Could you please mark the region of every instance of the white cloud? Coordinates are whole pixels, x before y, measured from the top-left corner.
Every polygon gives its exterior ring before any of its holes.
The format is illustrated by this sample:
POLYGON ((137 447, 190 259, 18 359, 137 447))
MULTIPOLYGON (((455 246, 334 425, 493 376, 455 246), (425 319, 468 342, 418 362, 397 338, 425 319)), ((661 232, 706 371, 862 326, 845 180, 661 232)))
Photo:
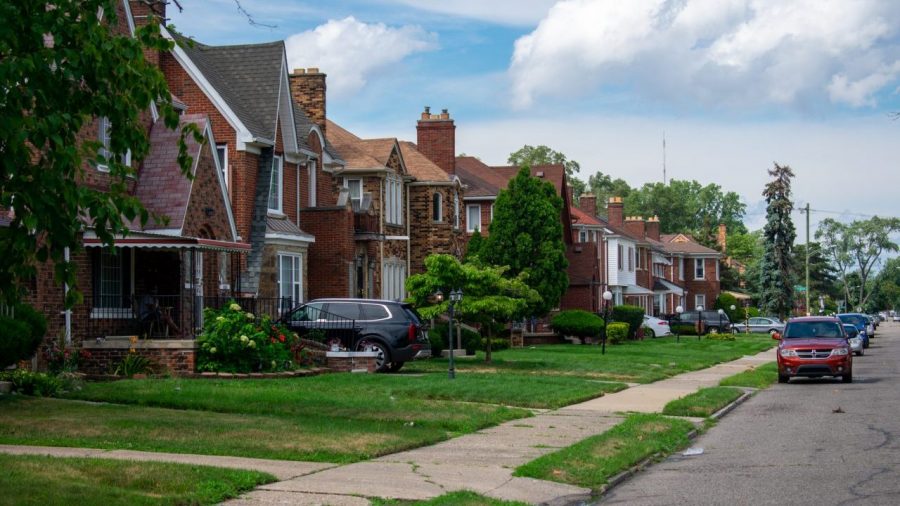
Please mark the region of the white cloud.
POLYGON ((518 39, 509 69, 515 105, 526 108, 541 96, 564 96, 605 86, 632 88, 643 97, 666 100, 688 100, 716 106, 801 105, 822 97, 856 106, 873 104, 875 94, 896 80, 899 73, 891 67, 900 57, 900 47, 895 40, 900 32, 900 2, 889 0, 864 0, 849 2, 842 0, 647 0, 633 3, 613 0, 562 0, 555 5, 534 31, 518 39))
POLYGON ((546 14, 549 8, 554 4, 556 0, 492 0, 488 1, 482 0, 393 0, 396 2, 419 9, 443 14, 480 20, 499 24, 533 26, 537 24, 546 14))
POLYGON ((328 90, 330 99, 349 96, 363 88, 372 76, 385 71, 412 54, 437 49, 437 36, 416 26, 390 27, 381 23, 372 24, 361 22, 351 16, 340 20, 332 20, 311 30, 289 36, 285 40, 288 62, 290 68, 317 67, 328 74, 328 90))

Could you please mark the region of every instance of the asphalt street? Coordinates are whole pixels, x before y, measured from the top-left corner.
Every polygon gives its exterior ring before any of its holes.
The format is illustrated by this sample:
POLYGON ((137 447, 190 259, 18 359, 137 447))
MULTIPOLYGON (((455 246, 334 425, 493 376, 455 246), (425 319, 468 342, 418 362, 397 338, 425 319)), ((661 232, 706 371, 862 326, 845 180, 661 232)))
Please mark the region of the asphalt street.
POLYGON ((836 380, 793 379, 790 384, 777 384, 759 393, 726 416, 714 427, 694 441, 693 447, 703 449, 703 454, 694 456, 674 455, 640 473, 612 490, 600 500, 598 504, 659 505, 738 505, 742 504, 815 505, 900 505, 900 344, 900 323, 884 323, 880 325, 872 344, 863 357, 854 357, 854 384, 843 384, 836 380))

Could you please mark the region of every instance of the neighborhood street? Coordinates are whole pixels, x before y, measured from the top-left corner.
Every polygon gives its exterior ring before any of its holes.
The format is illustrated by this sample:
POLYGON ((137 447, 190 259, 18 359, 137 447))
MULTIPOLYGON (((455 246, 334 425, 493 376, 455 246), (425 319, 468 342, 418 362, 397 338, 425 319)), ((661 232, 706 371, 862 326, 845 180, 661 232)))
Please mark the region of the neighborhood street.
POLYGON ((900 398, 900 324, 884 323, 879 328, 871 347, 863 357, 854 357, 854 383, 845 385, 833 380, 792 380, 790 384, 777 384, 759 393, 725 417, 713 428, 694 442, 693 447, 703 449, 701 456, 674 455, 610 491, 599 503, 636 505, 699 504, 887 505, 900 503, 900 398))

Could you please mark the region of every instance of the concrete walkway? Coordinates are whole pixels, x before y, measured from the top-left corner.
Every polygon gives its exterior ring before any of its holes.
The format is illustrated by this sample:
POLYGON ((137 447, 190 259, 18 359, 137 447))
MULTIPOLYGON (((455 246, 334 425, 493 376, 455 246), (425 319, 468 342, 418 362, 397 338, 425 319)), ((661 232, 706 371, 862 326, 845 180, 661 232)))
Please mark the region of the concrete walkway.
POLYGON ((775 360, 775 349, 653 383, 638 386, 557 410, 537 413, 534 417, 516 420, 434 445, 389 455, 369 461, 340 466, 328 464, 222 457, 58 448, 0 446, 0 452, 170 461, 259 470, 271 473, 281 480, 261 487, 225 504, 232 506, 259 506, 279 504, 353 506, 370 504, 365 496, 412 500, 429 499, 452 491, 468 490, 499 499, 524 501, 532 504, 569 502, 590 495, 589 489, 551 482, 511 476, 515 468, 536 458, 605 431, 621 421, 623 412, 659 412, 669 402, 702 388, 717 385, 721 379, 775 360))

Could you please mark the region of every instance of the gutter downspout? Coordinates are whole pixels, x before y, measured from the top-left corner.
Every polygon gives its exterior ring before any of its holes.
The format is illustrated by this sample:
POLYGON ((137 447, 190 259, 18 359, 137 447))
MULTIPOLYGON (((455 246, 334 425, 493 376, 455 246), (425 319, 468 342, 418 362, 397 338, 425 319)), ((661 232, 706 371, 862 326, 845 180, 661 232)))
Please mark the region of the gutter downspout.
MULTIPOLYGON (((405 206, 406 208, 406 240, 407 244, 406 271, 406 277, 409 278, 411 271, 411 242, 410 211, 410 188, 409 183, 405 184, 406 196, 405 206)), ((405 279, 402 291, 405 297, 407 292, 405 286, 405 279)))
MULTIPOLYGON (((66 347, 71 346, 72 342, 72 309, 66 308, 64 312, 65 328, 65 333, 64 337, 66 347)), ((64 247, 64 261, 68 263, 70 260, 70 247, 64 247)), ((64 302, 66 299, 70 289, 69 285, 66 283, 64 286, 64 302)))
MULTIPOLYGON (((375 297, 384 298, 384 252, 385 218, 386 201, 387 197, 385 190, 385 177, 381 177, 379 180, 380 209, 379 226, 379 234, 381 238, 379 241, 379 258, 381 278, 380 281, 381 295, 375 297)), ((375 296, 374 291, 372 289, 373 296, 375 296)))

